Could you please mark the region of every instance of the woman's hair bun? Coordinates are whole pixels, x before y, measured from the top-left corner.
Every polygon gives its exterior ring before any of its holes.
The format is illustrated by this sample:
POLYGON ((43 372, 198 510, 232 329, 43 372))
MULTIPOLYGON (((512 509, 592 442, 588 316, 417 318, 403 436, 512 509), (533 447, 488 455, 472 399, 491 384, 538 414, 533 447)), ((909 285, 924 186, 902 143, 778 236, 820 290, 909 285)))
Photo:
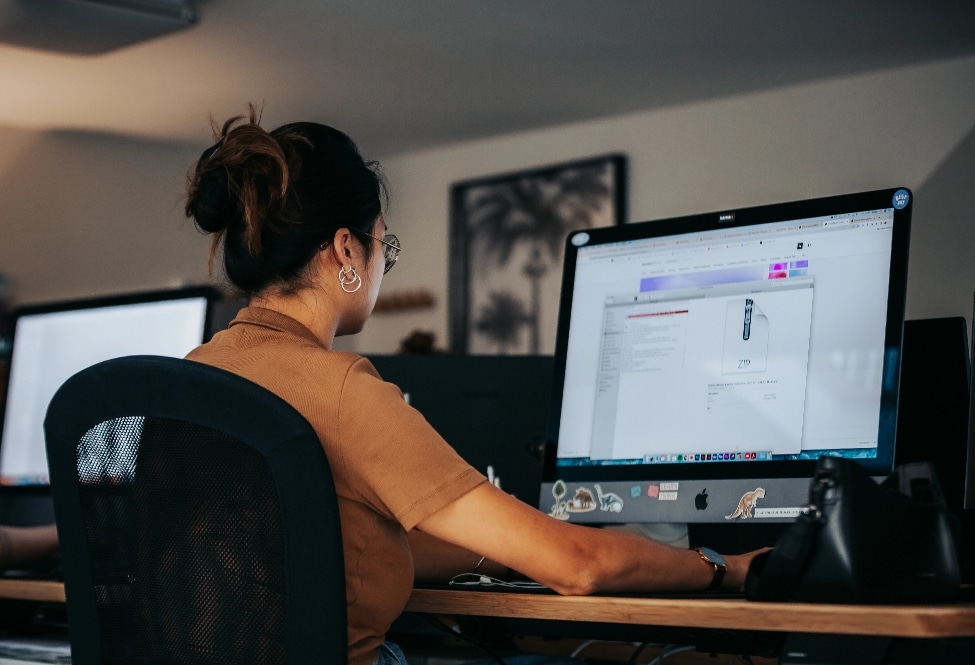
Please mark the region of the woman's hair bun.
POLYGON ((201 230, 213 233, 225 230, 229 225, 235 215, 234 204, 230 198, 227 174, 224 168, 219 167, 207 169, 204 166, 204 172, 200 175, 194 195, 188 206, 189 210, 201 230))
POLYGON ((305 280, 305 270, 322 245, 332 239, 339 228, 353 229, 362 242, 367 262, 373 247, 367 237, 382 212, 381 190, 385 187, 380 174, 364 161, 350 138, 334 128, 311 122, 290 123, 269 132, 261 128, 258 110, 250 104, 247 116, 233 116, 214 132, 217 142, 202 153, 188 175, 185 213, 202 232, 211 234, 210 267, 221 252, 225 275, 236 287, 247 293, 257 292, 276 282, 291 288, 305 280))

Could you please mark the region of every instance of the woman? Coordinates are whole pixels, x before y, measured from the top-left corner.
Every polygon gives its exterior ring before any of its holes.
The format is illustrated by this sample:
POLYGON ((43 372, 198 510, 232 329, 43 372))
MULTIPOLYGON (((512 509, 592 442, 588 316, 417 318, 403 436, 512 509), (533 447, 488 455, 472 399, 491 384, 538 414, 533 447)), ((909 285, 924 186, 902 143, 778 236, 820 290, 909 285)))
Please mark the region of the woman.
MULTIPOLYGON (((291 403, 317 430, 335 475, 344 541, 348 599, 350 664, 405 663, 395 647, 384 643, 386 631, 403 608, 415 581, 445 581, 462 571, 501 576, 512 570, 564 594, 625 591, 704 590, 717 580, 716 568, 697 552, 670 547, 627 534, 570 525, 547 516, 501 491, 468 464, 406 403, 397 387, 383 382, 366 358, 332 350, 334 338, 360 332, 373 309, 384 274, 394 266, 400 252, 399 240, 389 234, 383 214, 384 183, 376 165, 363 160, 353 142, 338 130, 314 123, 293 123, 266 133, 259 125, 252 107, 249 119, 233 118, 223 125, 216 144, 203 153, 190 178, 186 212, 203 231, 214 234, 210 263, 220 251, 228 280, 249 296, 249 304, 223 332, 187 357, 232 371, 262 385, 291 403)), ((728 556, 722 588, 741 588, 750 556, 728 556)))

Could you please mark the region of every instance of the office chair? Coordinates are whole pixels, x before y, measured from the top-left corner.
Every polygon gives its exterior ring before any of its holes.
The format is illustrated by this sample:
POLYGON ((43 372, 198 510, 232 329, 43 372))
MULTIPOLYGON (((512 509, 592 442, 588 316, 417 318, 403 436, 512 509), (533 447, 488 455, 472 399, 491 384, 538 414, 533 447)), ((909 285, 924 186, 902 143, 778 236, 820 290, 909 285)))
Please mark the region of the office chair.
POLYGON ((336 497, 330 469, 319 439, 307 421, 287 403, 258 385, 223 370, 187 360, 149 356, 133 356, 103 362, 76 373, 54 395, 45 418, 45 434, 65 587, 73 664, 78 665, 121 663, 178 664, 348 662, 344 564, 336 497))

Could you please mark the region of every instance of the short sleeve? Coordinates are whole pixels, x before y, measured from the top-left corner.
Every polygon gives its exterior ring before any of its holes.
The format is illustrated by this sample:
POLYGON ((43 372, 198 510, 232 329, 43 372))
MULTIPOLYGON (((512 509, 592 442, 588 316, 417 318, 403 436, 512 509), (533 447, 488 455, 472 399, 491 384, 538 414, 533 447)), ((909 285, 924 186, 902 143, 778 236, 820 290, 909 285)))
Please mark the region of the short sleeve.
POLYGON ((364 502, 409 530, 427 517, 486 481, 486 477, 462 459, 417 410, 406 403, 399 388, 382 380, 370 362, 362 357, 348 367, 338 407, 341 457, 352 488, 364 502))

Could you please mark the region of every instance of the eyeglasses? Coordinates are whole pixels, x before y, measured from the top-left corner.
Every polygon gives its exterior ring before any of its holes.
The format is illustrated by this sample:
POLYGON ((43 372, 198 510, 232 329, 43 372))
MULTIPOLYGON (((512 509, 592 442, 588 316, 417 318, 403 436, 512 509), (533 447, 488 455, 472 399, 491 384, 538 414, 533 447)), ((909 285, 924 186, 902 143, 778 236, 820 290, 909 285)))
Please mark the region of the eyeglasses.
POLYGON ((382 239, 371 234, 365 233, 369 237, 379 241, 384 244, 384 274, 388 273, 395 264, 402 249, 398 237, 392 234, 386 234, 382 239))

